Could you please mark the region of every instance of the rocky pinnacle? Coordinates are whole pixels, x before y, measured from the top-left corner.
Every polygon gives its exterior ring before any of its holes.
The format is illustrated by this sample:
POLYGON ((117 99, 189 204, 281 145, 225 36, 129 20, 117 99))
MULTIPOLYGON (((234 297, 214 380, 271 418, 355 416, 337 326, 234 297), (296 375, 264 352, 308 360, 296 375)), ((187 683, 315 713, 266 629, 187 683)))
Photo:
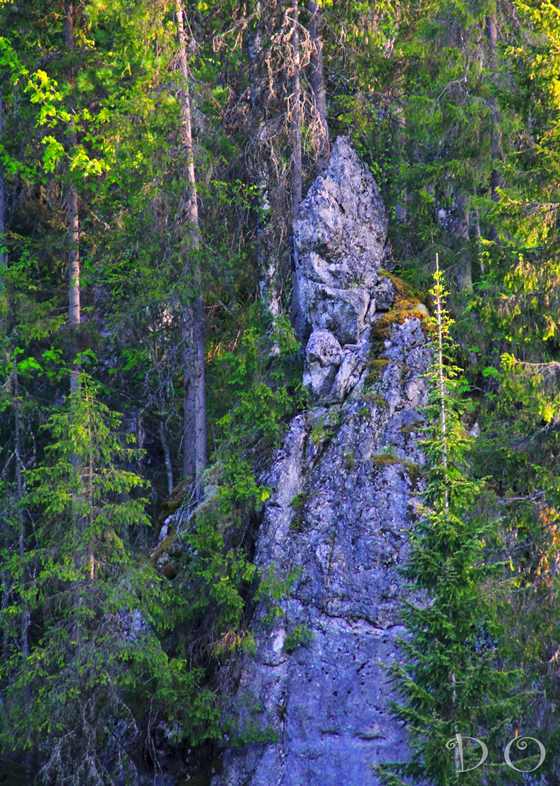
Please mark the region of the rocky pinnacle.
POLYGON ((213 786, 379 786, 376 764, 407 759, 406 732, 390 713, 389 704, 395 697, 387 669, 401 656, 397 642, 405 633, 398 615, 404 592, 400 568, 407 556, 407 539, 418 500, 418 471, 424 460, 418 441, 429 351, 419 315, 400 307, 395 279, 383 271, 388 220, 376 183, 345 138, 337 139, 329 163, 303 200, 294 231, 297 330, 305 348, 304 382, 310 393, 312 408, 294 418, 264 480, 271 490, 257 537, 255 562, 272 585, 285 584, 282 599, 262 596, 251 624, 257 653, 244 656, 238 664, 234 688, 226 712, 231 722, 222 772, 214 777, 213 786))

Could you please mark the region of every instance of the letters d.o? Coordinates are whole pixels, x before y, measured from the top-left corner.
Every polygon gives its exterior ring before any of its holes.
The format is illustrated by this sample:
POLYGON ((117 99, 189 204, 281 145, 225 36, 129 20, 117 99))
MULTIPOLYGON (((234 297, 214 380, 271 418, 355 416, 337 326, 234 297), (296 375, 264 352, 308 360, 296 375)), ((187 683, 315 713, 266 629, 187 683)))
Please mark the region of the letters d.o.
MULTIPOLYGON (((522 773, 530 773, 535 771, 541 767, 545 760, 546 756, 546 749, 542 742, 533 737, 516 737, 509 741, 504 750, 504 760, 507 766, 516 771, 522 773), (530 769, 525 770, 517 767, 511 760, 511 751, 513 746, 522 751, 527 750, 529 742, 533 743, 537 746, 539 753, 539 759, 536 765, 530 769)), ((474 770, 483 765, 486 761, 488 757, 488 747, 483 741, 477 738, 459 734, 447 741, 446 746, 449 750, 454 750, 455 766, 456 772, 462 773, 474 770), (473 766, 465 768, 464 763, 463 740, 471 741, 480 747, 481 757, 479 761, 473 766)))

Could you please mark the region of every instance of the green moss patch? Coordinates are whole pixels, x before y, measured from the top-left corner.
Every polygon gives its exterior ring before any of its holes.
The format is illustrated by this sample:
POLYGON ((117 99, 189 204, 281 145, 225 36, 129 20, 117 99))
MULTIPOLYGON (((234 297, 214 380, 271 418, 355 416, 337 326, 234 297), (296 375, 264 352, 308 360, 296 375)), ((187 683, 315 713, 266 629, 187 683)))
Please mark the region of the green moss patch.
POLYGON ((389 358, 379 357, 369 359, 367 368, 368 368, 365 380, 366 384, 370 385, 375 384, 382 375, 389 362, 389 358))
POLYGON ((376 339, 380 340, 388 338, 391 331, 391 327, 395 324, 402 324, 408 319, 413 318, 417 318, 422 321, 429 317, 429 311, 416 292, 403 280, 391 273, 383 270, 383 276, 389 279, 393 285, 395 290, 395 301, 392 308, 386 313, 380 316, 375 322, 373 326, 373 334, 376 339))
POLYGON ((384 467, 382 466, 400 465, 404 468, 408 475, 413 487, 417 485, 422 475, 422 466, 414 462, 404 459, 389 452, 386 452, 374 455, 371 458, 372 463, 377 466, 384 467))

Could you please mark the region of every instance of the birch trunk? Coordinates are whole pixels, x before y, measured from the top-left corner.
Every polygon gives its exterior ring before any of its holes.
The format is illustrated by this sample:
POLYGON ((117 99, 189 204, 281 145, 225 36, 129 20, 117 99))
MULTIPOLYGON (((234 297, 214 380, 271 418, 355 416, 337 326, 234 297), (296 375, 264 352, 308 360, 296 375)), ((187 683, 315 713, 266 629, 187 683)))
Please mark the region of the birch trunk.
MULTIPOLYGON (((66 206, 67 234, 68 272, 68 314, 69 324, 73 338, 72 343, 72 349, 74 356, 72 360, 73 364, 78 350, 77 332, 81 323, 81 303, 80 280, 81 271, 80 244, 79 198, 76 186, 70 182, 67 185, 65 198, 66 206)), ((64 37, 66 49, 72 52, 75 47, 74 29, 75 17, 75 6, 71 0, 65 4, 65 13, 64 37)), ((70 391, 76 394, 79 384, 79 369, 73 365, 71 373, 70 391)), ((72 149, 77 143, 76 132, 72 129, 69 134, 69 142, 72 149)), ((74 80, 74 70, 72 66, 70 77, 72 84, 74 80)))

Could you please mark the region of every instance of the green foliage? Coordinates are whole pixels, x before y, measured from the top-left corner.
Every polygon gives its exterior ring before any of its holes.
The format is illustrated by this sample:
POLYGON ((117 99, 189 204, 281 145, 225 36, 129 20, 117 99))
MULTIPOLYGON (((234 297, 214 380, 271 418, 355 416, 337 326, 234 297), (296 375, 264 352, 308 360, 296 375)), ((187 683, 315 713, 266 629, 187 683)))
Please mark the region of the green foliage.
POLYGON ((272 565, 265 574, 260 576, 260 580, 255 595, 255 599, 265 603, 268 608, 267 613, 264 620, 266 624, 272 624, 274 620, 283 616, 284 612, 278 602, 286 597, 299 577, 301 571, 297 568, 289 571, 287 575, 278 576, 272 565))
MULTIPOLYGON (((7 687, 0 736, 3 751, 31 750, 39 737, 49 747, 41 775, 49 782, 84 784, 96 776, 103 783, 111 766, 111 740, 117 735, 122 746, 130 745, 148 721, 145 708, 180 723, 181 735, 197 741, 212 735, 212 723, 217 720, 210 693, 199 686, 200 672, 190 670, 184 660, 168 656, 160 639, 174 619, 168 614, 176 600, 153 569, 132 559, 131 544, 132 528, 149 524, 141 492, 146 483, 128 468, 138 452, 135 448, 123 445, 118 433, 120 418, 97 399, 92 381, 82 374, 78 392, 70 396, 64 406, 52 414, 46 425, 51 437, 43 463, 27 473, 28 492, 20 504, 34 522, 33 534, 23 560, 4 553, 3 568, 12 583, 13 602, 3 613, 0 623, 8 650, 0 675, 7 687), (29 628, 25 648, 14 634, 13 621, 17 619, 40 623, 40 634, 29 628)), ((133 759, 119 753, 121 770, 130 777, 135 768, 133 759)))
POLYGON ((297 648, 307 646, 311 643, 313 634, 311 630, 304 624, 297 624, 287 635, 284 644, 284 651, 289 654, 293 653, 297 648))
POLYGON ((297 353, 299 348, 291 326, 285 319, 279 319, 271 333, 263 333, 262 322, 257 313, 252 324, 244 331, 236 352, 225 352, 219 356, 216 372, 226 389, 228 398, 232 403, 227 412, 217 423, 220 434, 218 441, 221 452, 225 450, 241 451, 247 455, 256 456, 262 451, 268 452, 278 446, 284 425, 292 413, 303 407, 304 400, 300 372, 301 368, 297 353), (276 346, 279 353, 271 358, 276 346))
POLYGON ((277 742, 279 738, 279 734, 275 729, 268 727, 263 728, 261 725, 254 721, 247 724, 242 730, 236 729, 231 739, 230 744, 232 748, 242 748, 248 745, 256 745, 271 744, 277 742))
MULTIPOLYGON (((394 670, 405 702, 394 707, 397 715, 405 721, 410 731, 413 759, 404 766, 384 768, 387 783, 400 783, 398 775, 411 776, 443 785, 454 783, 458 776, 448 743, 457 734, 484 738, 492 749, 498 748, 518 715, 522 701, 518 694, 520 673, 503 667, 499 654, 506 635, 502 625, 497 581, 502 573, 496 557, 498 535, 497 522, 486 518, 481 502, 485 482, 469 478, 467 462, 471 442, 462 424, 464 383, 460 369, 451 363, 453 348, 449 333, 452 322, 444 306, 445 294, 441 272, 437 271, 432 293, 437 315, 433 318, 434 360, 429 375, 430 393, 423 444, 428 463, 422 513, 411 537, 412 550, 405 571, 415 596, 402 611, 410 635, 400 643, 406 662, 394 670)), ((511 783, 514 775, 504 766, 491 771, 473 770, 460 776, 467 784, 511 783)))
MULTIPOLYGON (((173 558, 173 578, 162 578, 150 561, 167 505, 163 500, 181 474, 184 362, 183 310, 196 293, 184 254, 184 154, 173 3, 93 0, 75 4, 75 50, 65 48, 63 0, 0 1, 1 173, 8 223, 1 242, 0 418, 2 606, 0 620, 4 658, 0 688, 6 702, 0 733, 4 751, 31 751, 47 783, 90 783, 84 769, 93 760, 98 784, 133 777, 134 761, 152 760, 154 718, 166 720, 174 747, 219 737, 215 669, 233 653, 254 648, 247 617, 255 601, 267 602, 270 621, 283 614, 280 604, 295 576, 257 575, 251 557, 260 510, 270 495, 260 476, 292 415, 308 406, 301 384, 301 351, 286 315, 271 319, 262 300, 266 267, 285 285, 280 301, 289 303, 289 125, 292 91, 285 76, 287 40, 281 4, 236 4, 232 0, 187 4, 193 38, 190 57, 201 236, 200 265, 205 314, 210 466, 204 505, 192 508, 187 487, 179 527, 167 536, 181 554, 173 558), (74 332, 67 325, 68 185, 79 191, 82 323, 74 332), (97 387, 85 378, 79 395, 65 399, 73 359, 97 379, 97 387), (265 44, 260 69, 249 61, 250 40, 260 23, 265 44), (120 635, 132 614, 147 621, 137 641, 120 635), (127 439, 134 431, 146 450, 138 452, 127 439)), ((557 645, 560 484, 559 326, 560 26, 557 4, 549 0, 392 0, 338 3, 322 0, 321 11, 331 137, 347 132, 377 179, 388 207, 394 262, 405 279, 427 290, 434 251, 445 251, 458 346, 443 348, 444 390, 428 409, 426 511, 415 537, 411 576, 435 602, 408 610, 414 635, 401 677, 412 698, 409 721, 417 743, 416 765, 448 778, 449 752, 437 747, 458 725, 498 741, 512 714, 495 668, 524 670, 519 684, 534 697, 524 708, 525 725, 553 750, 558 747, 557 645), (470 267, 474 288, 458 284, 470 267), (435 728, 431 747, 421 733, 435 728)), ((307 51, 304 55, 304 181, 315 177, 318 148, 307 51)), ((414 313, 426 321, 425 308, 396 276, 399 303, 377 323, 381 343, 392 324, 414 313)), ((374 388, 387 362, 377 356, 368 369, 369 392, 357 418, 388 405, 374 388)), ((401 468, 417 486, 422 469, 385 450, 373 458, 375 465, 401 468)), ((334 409, 312 425, 311 440, 324 448, 337 426, 334 409)), ((238 739, 265 743, 267 731, 249 726, 238 739)), ((304 499, 294 499, 292 528, 302 529, 304 499)), ((514 773, 489 772, 510 786, 514 773)), ((356 468, 350 450, 343 458, 348 472, 356 468)), ((302 35, 310 19, 301 2, 302 35)))

